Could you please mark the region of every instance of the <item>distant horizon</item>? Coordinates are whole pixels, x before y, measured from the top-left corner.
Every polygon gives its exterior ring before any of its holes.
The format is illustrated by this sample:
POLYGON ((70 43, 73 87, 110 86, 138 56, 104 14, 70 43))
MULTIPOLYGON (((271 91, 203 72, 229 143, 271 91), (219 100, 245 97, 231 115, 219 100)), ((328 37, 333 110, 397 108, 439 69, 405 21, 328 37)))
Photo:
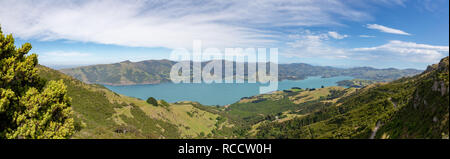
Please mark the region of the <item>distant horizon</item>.
MULTIPOLYGON (((106 65, 120 63, 128 61, 135 63, 147 61, 161 61, 165 60, 169 61, 178 62, 178 61, 166 59, 150 59, 146 60, 135 61, 129 60, 125 60, 117 62, 107 63, 90 64, 82 65, 49 65, 41 64, 41 65, 54 69, 59 70, 64 69, 68 69, 82 67, 100 65, 106 65)), ((343 69, 356 68, 368 67, 376 69, 396 69, 403 70, 412 69, 422 71, 426 70, 426 68, 422 69, 412 68, 406 68, 386 67, 382 67, 364 66, 365 65, 360 66, 344 67, 325 65, 317 65, 308 63, 298 62, 297 63, 293 62, 294 63, 277 63, 280 64, 307 64, 312 66, 327 67, 339 68, 343 69)), ((206 61, 201 61, 203 62, 212 61, 210 60, 204 60, 206 61)), ((430 64, 428 66, 432 65, 434 64, 430 64)))

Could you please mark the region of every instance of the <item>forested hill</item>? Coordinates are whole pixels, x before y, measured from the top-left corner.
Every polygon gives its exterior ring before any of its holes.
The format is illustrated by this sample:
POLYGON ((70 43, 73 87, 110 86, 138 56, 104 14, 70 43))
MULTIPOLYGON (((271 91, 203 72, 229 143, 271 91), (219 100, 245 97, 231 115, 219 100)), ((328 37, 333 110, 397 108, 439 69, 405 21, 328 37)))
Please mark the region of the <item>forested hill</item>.
MULTIPOLYGON (((62 69, 61 71, 66 74, 76 78, 86 83, 92 83, 114 85, 154 84, 170 82, 170 68, 177 62, 166 60, 146 60, 148 61, 134 62, 126 61, 118 63, 87 66, 69 69, 62 69)), ((279 64, 279 79, 282 80, 288 79, 295 80, 299 80, 304 79, 309 76, 320 76, 324 77, 343 76, 351 76, 355 78, 382 81, 391 81, 402 77, 415 75, 421 72, 421 71, 413 69, 405 69, 403 70, 391 68, 387 69, 377 69, 369 67, 359 67, 346 69, 323 66, 316 66, 300 63, 293 64, 279 64)))
MULTIPOLYGON (((444 138, 448 139, 449 131, 449 60, 447 56, 439 63, 428 67, 426 71, 413 77, 406 77, 387 83, 383 83, 373 84, 360 89, 354 88, 350 88, 339 91, 329 91, 321 97, 317 97, 313 100, 305 100, 311 98, 309 94, 316 94, 318 93, 297 94, 291 90, 291 95, 287 98, 280 98, 279 94, 275 94, 265 98, 271 98, 278 97, 278 99, 303 100, 297 105, 291 105, 291 110, 286 113, 278 113, 276 118, 268 118, 253 125, 252 130, 254 137, 261 138, 391 138, 395 139, 400 138, 444 138), (281 117, 289 119, 278 119, 281 117)), ((243 114, 244 107, 231 108, 230 111, 239 112, 243 114)), ((257 108, 258 104, 251 106, 257 108)), ((245 120, 250 118, 241 118, 245 120)))

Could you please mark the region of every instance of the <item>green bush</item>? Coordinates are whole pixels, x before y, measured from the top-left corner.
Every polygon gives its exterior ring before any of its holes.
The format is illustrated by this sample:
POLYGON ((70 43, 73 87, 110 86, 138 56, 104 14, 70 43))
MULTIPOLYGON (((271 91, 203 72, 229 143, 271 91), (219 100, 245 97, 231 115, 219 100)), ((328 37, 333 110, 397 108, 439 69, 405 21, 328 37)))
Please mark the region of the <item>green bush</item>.
POLYGON ((148 103, 154 106, 158 106, 158 103, 156 99, 152 97, 150 97, 145 101, 148 103))
POLYGON ((0 139, 59 139, 70 138, 75 131, 74 120, 72 116, 71 100, 67 94, 67 87, 62 80, 54 81, 48 81, 41 79, 37 71, 38 59, 36 54, 28 54, 32 47, 30 43, 23 44, 19 49, 15 47, 13 35, 4 35, 0 27, 0 139))

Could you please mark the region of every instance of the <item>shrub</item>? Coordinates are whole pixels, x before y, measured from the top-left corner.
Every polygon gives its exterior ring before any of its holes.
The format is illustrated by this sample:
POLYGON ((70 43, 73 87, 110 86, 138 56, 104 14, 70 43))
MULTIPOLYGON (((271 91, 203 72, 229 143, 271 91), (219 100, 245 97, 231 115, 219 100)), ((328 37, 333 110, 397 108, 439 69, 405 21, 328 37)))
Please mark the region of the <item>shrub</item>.
POLYGON ((72 117, 71 100, 67 95, 67 87, 62 80, 56 81, 51 81, 47 82, 39 77, 37 71, 38 59, 36 54, 28 54, 32 47, 30 43, 25 43, 19 48, 15 48, 14 39, 12 35, 4 36, 0 27, 0 139, 10 138, 11 139, 57 139, 70 138, 73 134, 75 130, 74 121, 72 117))
POLYGON ((156 99, 152 97, 150 97, 145 101, 148 103, 154 106, 158 106, 158 103, 156 99))

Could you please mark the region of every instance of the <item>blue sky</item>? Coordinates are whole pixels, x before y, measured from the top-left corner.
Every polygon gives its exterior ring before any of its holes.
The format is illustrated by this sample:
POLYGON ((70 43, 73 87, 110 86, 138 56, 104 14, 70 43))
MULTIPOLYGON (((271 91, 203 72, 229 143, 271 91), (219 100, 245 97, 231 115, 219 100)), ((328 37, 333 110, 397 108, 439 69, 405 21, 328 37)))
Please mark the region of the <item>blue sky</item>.
POLYGON ((113 63, 126 60, 137 61, 152 59, 167 59, 173 48, 191 48, 194 40, 201 40, 204 48, 212 47, 221 48, 233 47, 252 48, 256 47, 279 48, 279 63, 294 63, 301 62, 320 65, 343 67, 370 66, 378 68, 410 68, 425 69, 427 65, 438 62, 441 58, 449 55, 449 0, 289 0, 263 0, 257 1, 227 0, 207 0, 188 1, 184 0, 164 1, 124 1, 120 0, 88 1, 48 0, 37 1, 29 0, 18 1, 10 0, 0 0, 0 24, 4 32, 14 34, 17 46, 29 41, 33 46, 32 52, 38 53, 40 64, 58 68, 95 64, 113 63))

